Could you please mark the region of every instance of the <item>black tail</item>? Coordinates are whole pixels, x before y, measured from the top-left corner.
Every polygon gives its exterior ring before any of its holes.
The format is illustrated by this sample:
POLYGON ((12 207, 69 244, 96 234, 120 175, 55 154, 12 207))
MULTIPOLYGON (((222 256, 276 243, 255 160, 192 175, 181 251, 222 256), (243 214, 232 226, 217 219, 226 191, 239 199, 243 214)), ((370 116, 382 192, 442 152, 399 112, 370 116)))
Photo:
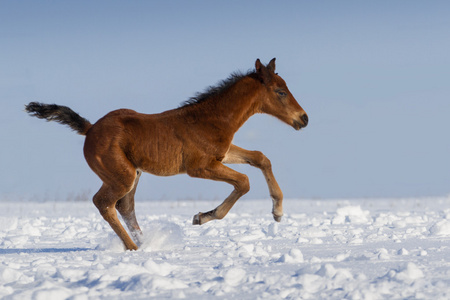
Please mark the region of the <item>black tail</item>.
POLYGON ((68 107, 64 106, 60 106, 55 104, 46 104, 35 102, 31 102, 27 105, 25 105, 25 111, 31 115, 41 119, 45 119, 48 121, 55 121, 68 126, 79 134, 86 135, 87 132, 92 125, 89 121, 82 117, 78 114, 68 107))

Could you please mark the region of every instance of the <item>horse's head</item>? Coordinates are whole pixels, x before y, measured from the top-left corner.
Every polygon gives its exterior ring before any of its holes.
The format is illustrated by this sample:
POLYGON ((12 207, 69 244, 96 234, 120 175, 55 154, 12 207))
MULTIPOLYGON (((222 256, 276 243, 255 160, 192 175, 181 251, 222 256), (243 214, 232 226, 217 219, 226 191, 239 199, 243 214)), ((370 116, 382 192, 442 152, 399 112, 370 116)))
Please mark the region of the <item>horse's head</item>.
POLYGON ((260 109, 262 113, 266 113, 274 116, 297 130, 307 126, 308 122, 308 117, 306 113, 293 96, 289 90, 285 82, 275 71, 275 58, 273 58, 266 67, 257 59, 255 64, 256 74, 264 86, 260 109))

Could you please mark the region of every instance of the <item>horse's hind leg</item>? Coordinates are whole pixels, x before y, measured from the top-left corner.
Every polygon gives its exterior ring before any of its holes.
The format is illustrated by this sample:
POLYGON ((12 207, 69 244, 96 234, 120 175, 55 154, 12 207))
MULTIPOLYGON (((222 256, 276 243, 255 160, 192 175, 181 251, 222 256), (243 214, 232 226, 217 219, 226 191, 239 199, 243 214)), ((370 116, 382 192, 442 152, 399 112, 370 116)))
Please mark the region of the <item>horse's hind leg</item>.
POLYGON ((235 145, 231 145, 229 150, 226 154, 222 162, 230 164, 242 164, 246 163, 258 168, 261 170, 266 180, 273 203, 273 209, 272 211, 274 219, 278 222, 280 222, 283 215, 283 209, 282 205, 283 199, 283 194, 273 174, 270 160, 262 153, 259 151, 250 151, 239 147, 235 145))
POLYGON ((133 189, 116 203, 116 207, 123 219, 129 230, 134 241, 138 243, 139 246, 142 242, 142 232, 138 224, 135 213, 135 205, 134 198, 139 179, 140 175, 141 175, 141 171, 137 171, 137 175, 135 181, 133 189))
POLYGON ((116 186, 111 186, 104 183, 100 189, 94 197, 93 201, 95 205, 98 209, 103 218, 108 222, 111 227, 123 242, 127 250, 137 250, 138 248, 121 224, 117 216, 117 213, 115 205, 118 200, 123 197, 124 194, 128 193, 128 190, 121 189, 116 186))

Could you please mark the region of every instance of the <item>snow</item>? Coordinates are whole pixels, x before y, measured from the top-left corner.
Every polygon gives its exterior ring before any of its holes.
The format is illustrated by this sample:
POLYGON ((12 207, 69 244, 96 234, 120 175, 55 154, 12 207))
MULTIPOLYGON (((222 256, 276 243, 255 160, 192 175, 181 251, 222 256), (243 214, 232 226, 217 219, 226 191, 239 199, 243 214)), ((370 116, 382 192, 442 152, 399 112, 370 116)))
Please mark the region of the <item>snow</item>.
POLYGON ((285 215, 281 223, 274 223, 271 214, 271 201, 267 199, 257 200, 241 199, 224 219, 199 226, 191 225, 193 215, 200 211, 207 211, 218 205, 217 201, 137 201, 136 213, 144 234, 143 246, 137 251, 124 251, 120 241, 90 202, 14 202, 5 200, 0 203, 0 299, 145 299, 152 298, 239 299, 439 299, 450 298, 450 197, 439 198, 398 199, 312 200, 288 199, 284 201, 285 215))

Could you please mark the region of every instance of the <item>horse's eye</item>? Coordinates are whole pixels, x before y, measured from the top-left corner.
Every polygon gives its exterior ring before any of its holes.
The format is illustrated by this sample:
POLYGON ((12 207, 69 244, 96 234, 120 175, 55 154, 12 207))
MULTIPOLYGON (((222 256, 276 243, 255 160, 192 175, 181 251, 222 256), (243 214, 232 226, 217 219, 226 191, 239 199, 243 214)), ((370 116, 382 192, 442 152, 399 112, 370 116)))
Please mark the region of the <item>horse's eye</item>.
POLYGON ((283 97, 287 96, 287 93, 283 90, 277 90, 276 92, 279 97, 283 97))

